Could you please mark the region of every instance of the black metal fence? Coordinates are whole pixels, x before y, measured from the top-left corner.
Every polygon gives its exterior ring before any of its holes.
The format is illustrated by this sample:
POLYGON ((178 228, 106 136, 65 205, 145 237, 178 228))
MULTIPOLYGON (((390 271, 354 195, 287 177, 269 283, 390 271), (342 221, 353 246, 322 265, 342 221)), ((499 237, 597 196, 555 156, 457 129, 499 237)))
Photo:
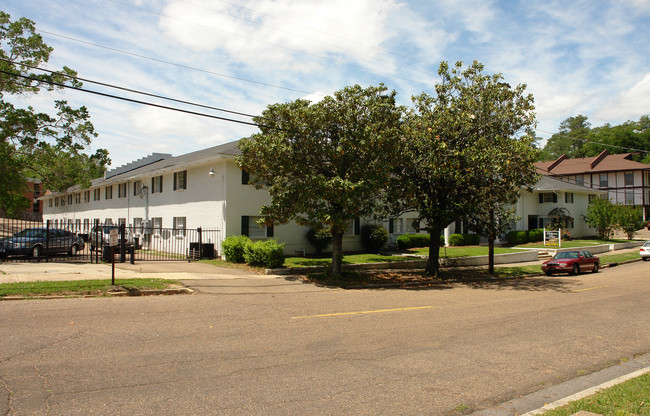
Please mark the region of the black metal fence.
POLYGON ((24 262, 29 261, 108 262, 112 253, 116 262, 159 261, 186 261, 218 257, 221 238, 220 230, 199 228, 195 229, 142 227, 74 221, 62 222, 47 222, 19 220, 0 218, 0 261, 24 262))

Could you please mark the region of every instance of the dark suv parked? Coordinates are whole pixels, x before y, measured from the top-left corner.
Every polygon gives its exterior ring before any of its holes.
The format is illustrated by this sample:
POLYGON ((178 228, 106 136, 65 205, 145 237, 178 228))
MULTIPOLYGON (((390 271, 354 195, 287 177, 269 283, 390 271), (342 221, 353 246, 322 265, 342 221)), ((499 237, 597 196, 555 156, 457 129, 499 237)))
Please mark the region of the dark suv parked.
POLYGON ((83 239, 70 231, 62 229, 28 228, 17 233, 10 237, 4 238, 0 240, 0 255, 4 256, 11 255, 28 255, 37 258, 45 254, 46 250, 50 253, 56 253, 65 252, 72 256, 76 255, 78 251, 83 250, 85 246, 83 239))

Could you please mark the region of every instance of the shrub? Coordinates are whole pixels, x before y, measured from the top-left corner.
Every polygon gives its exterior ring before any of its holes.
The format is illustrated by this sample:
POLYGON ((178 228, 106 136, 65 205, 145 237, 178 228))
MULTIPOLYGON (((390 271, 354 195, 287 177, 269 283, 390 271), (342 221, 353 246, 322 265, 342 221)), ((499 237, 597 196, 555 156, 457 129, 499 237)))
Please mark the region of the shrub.
POLYGON ((251 244, 251 240, 247 236, 242 235, 238 236, 230 236, 225 239, 222 243, 222 250, 227 262, 239 263, 243 263, 245 261, 244 256, 245 249, 247 245, 251 244))
POLYGON ((386 243, 388 239, 388 232, 382 227, 378 225, 366 224, 361 229, 361 238, 365 251, 372 253, 378 253, 381 249, 386 243))
POLYGON ((539 229, 533 229, 527 231, 528 238, 529 242, 538 242, 543 240, 543 230, 539 229))
POLYGON ((309 243, 314 247, 315 253, 319 255, 324 250, 331 244, 332 238, 331 231, 323 229, 318 230, 311 227, 306 233, 306 237, 309 243))
MULTIPOLYGON (((429 234, 404 234, 399 236, 396 241, 398 249, 402 250, 415 247, 428 247, 430 242, 429 234)), ((445 237, 441 236, 441 242, 444 246, 444 238, 445 237)))
POLYGON ((506 234, 506 240, 511 244, 524 244, 529 242, 528 232, 524 231, 511 231, 506 234))
POLYGON ((480 243, 480 236, 477 234, 463 234, 463 244, 461 245, 479 245, 480 243))
POLYGON ((244 256, 245 261, 249 264, 271 268, 281 267, 284 263, 284 253, 283 255, 284 244, 281 244, 274 240, 266 240, 248 243, 245 247, 244 256))
POLYGON ((462 234, 451 234, 449 238, 449 244, 452 246, 460 246, 464 245, 464 239, 462 234))

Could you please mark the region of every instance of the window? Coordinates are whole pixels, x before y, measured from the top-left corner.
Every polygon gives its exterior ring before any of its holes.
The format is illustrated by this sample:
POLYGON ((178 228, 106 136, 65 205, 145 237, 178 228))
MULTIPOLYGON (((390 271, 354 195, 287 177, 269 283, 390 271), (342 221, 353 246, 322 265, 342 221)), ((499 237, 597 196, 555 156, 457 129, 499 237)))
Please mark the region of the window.
POLYGON ((52 208, 53 206, 53 200, 51 199, 50 198, 48 202, 49 208, 52 208))
POLYGON ((183 238, 186 234, 186 217, 173 217, 173 235, 178 236, 183 236, 183 238))
POLYGON ((54 201, 54 206, 57 207, 59 206, 59 198, 55 198, 54 201))
POLYGON ((112 199, 112 194, 113 194, 112 190, 113 190, 112 184, 111 186, 107 186, 105 189, 105 199, 108 200, 112 199))
POLYGON ((71 193, 69 196, 68 194, 67 201, 68 205, 72 205, 73 203, 73 196, 71 193))
POLYGON ((133 196, 139 196, 142 190, 142 183, 140 180, 133 182, 133 196))
POLYGON ((98 188, 96 189, 94 189, 94 196, 93 200, 95 201, 99 201, 100 199, 100 194, 101 190, 98 188))
POLYGON ((272 225, 270 226, 261 225, 257 224, 257 221, 262 219, 262 217, 256 216, 241 216, 242 223, 241 225, 242 231, 241 235, 245 235, 253 239, 259 238, 274 237, 274 229, 272 225))
POLYGON ((75 204, 80 204, 81 202, 81 193, 77 193, 76 195, 75 193, 75 204))
POLYGON ((86 233, 87 232, 90 230, 90 220, 88 219, 84 219, 83 222, 83 229, 86 233))
POLYGON ((575 181, 577 185, 579 185, 583 186, 584 184, 584 176, 582 175, 577 175, 575 181))
POLYGON ((250 176, 248 172, 247 171, 242 169, 242 184, 244 185, 249 184, 250 180, 250 176))
POLYGON ((110 218, 106 218, 104 222, 104 225, 112 225, 113 223, 112 219, 110 218))
POLYGON ((118 225, 126 225, 126 219, 124 218, 118 218, 118 225))
POLYGON ((625 172, 624 175, 624 180, 625 186, 634 186, 634 172, 625 172))
POLYGON ((600 188, 607 188, 608 186, 608 174, 606 173, 601 173, 599 176, 599 184, 600 188))
POLYGON ((187 171, 185 170, 186 171, 175 172, 174 175, 174 184, 173 188, 174 190, 187 189, 187 171))
POLYGON ((122 183, 118 184, 118 198, 125 198, 127 195, 127 183, 122 183))
POLYGON ((360 233, 360 219, 358 218, 354 218, 356 219, 351 220, 344 234, 344 236, 348 236, 359 235, 360 233))
POLYGON ((75 222, 75 229, 78 233, 81 229, 81 219, 76 219, 75 222))
POLYGON ((161 193, 163 188, 163 179, 162 174, 161 176, 157 176, 152 178, 151 181, 151 193, 161 193))
POLYGON ((418 233, 420 228, 419 225, 420 224, 417 218, 407 218, 405 221, 405 229, 406 233, 418 233))
POLYGON ((557 203, 557 194, 556 194, 552 192, 548 192, 544 193, 540 193, 539 196, 539 203, 557 203))
POLYGON ((157 236, 160 236, 162 231, 162 218, 160 217, 153 217, 151 220, 153 230, 153 234, 157 236))
POLYGON ((625 204, 632 205, 634 205, 635 202, 634 191, 630 190, 629 191, 625 191, 625 204))
POLYGON ((588 197, 588 202, 590 203, 594 201, 597 197, 596 195, 590 194, 588 197))
POLYGON ((136 235, 140 235, 140 234, 142 231, 142 218, 133 218, 133 230, 136 235))
POLYGON ((84 191, 84 201, 85 203, 89 203, 90 201, 90 190, 86 191, 84 191))
POLYGON ((567 192, 566 194, 565 192, 565 203, 573 203, 574 201, 574 194, 572 193, 567 192))

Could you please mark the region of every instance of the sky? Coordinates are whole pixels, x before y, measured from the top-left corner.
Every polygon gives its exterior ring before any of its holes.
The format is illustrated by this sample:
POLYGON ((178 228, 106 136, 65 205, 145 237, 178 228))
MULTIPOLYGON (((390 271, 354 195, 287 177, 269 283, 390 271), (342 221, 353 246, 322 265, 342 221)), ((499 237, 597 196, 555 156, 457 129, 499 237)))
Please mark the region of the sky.
MULTIPOLYGON (((381 83, 396 91, 399 104, 411 106, 411 97, 423 92, 434 94, 439 62, 480 61, 488 74, 501 73, 510 85, 525 84, 535 100, 538 137, 549 138, 565 118, 583 114, 594 127, 607 123, 618 124, 650 113, 650 0, 577 1, 401 0, 4 0, 0 8, 15 20, 24 16, 34 21, 45 42, 54 49, 46 68, 55 70, 68 65, 82 78, 249 115, 258 115, 270 104, 305 98, 315 102, 349 85, 371 86, 381 83)), ((98 135, 90 149, 107 148, 114 168, 155 152, 179 155, 247 137, 259 131, 255 126, 192 115, 70 90, 20 97, 17 102, 48 112, 54 99, 64 99, 74 106, 87 106, 98 135)), ((83 88, 250 123, 249 117, 142 96, 85 82, 83 88)))

